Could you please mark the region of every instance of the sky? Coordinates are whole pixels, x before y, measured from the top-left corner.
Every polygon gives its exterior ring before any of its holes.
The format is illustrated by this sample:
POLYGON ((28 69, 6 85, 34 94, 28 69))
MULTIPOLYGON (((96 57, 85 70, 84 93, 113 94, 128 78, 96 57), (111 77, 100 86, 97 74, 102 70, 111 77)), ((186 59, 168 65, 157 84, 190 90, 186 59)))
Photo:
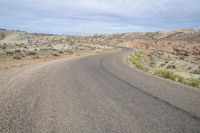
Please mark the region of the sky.
POLYGON ((43 33, 62 34, 108 34, 113 33, 132 32, 155 31, 169 30, 173 29, 188 28, 200 28, 200 0, 0 0, 0 28, 12 29, 17 30, 21 30, 29 32, 43 33))

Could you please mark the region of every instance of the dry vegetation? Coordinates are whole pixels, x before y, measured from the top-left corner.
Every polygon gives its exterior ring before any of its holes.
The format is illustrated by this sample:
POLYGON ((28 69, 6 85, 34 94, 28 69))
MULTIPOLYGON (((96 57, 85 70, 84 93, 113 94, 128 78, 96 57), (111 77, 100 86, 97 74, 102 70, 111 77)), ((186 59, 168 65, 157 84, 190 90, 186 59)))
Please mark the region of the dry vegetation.
POLYGON ((139 69, 151 71, 152 69, 165 70, 164 72, 158 73, 158 71, 156 75, 169 74, 168 71, 175 73, 186 79, 195 79, 199 80, 200 76, 200 30, 188 29, 177 30, 164 32, 141 32, 129 33, 106 35, 75 36, 60 35, 40 34, 29 33, 20 31, 11 31, 3 29, 0 29, 0 64, 3 63, 3 64, 7 61, 17 61, 27 59, 39 59, 45 57, 58 57, 64 55, 71 55, 76 54, 78 55, 83 52, 88 53, 92 51, 98 51, 108 49, 110 49, 114 46, 123 46, 138 49, 142 49, 142 52, 132 56, 132 61, 139 69))
POLYGON ((58 35, 42 34, 29 33, 20 31, 11 31, 3 29, 0 29, 0 67, 7 63, 8 64, 12 64, 17 61, 17 62, 25 60, 38 59, 45 58, 52 58, 69 55, 79 55, 85 53, 98 52, 104 50, 110 49, 113 48, 107 45, 106 45, 99 41, 98 37, 94 36, 93 37, 75 36, 58 35), (8 62, 12 62, 12 63, 8 63, 8 62))
POLYGON ((180 55, 175 55, 171 53, 167 53, 162 51, 153 50, 149 50, 139 49, 141 50, 136 50, 136 51, 129 55, 128 60, 131 63, 137 68, 146 72, 168 79, 182 83, 188 85, 195 87, 200 88, 200 66, 199 61, 190 61, 190 59, 183 58, 182 55, 180 59, 180 55))
POLYGON ((120 45, 137 49, 141 49, 138 57, 138 52, 136 49, 136 53, 132 54, 129 58, 132 63, 138 68, 152 73, 153 74, 169 79, 177 81, 191 86, 200 88, 200 30, 188 29, 181 29, 183 30, 178 30, 163 32, 159 32, 139 33, 129 39, 127 39, 120 44, 120 45))

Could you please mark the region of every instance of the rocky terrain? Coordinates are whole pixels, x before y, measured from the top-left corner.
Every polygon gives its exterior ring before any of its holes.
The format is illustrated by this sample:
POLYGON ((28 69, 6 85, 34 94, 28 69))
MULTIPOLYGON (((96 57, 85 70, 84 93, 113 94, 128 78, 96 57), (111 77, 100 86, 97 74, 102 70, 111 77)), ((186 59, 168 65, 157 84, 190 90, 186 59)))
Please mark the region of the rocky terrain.
POLYGON ((133 39, 123 43, 122 45, 128 47, 137 48, 137 50, 131 55, 130 59, 133 64, 138 68, 156 75, 173 80, 175 80, 185 84, 200 88, 200 31, 192 29, 185 29, 181 30, 162 32, 150 33, 146 33, 137 36, 133 39))
POLYGON ((93 39, 97 42, 99 41, 94 39, 96 38, 90 38, 78 36, 69 36, 59 35, 41 34, 37 34, 24 32, 18 31, 14 31, 0 30, 0 53, 3 54, 7 53, 8 54, 16 53, 33 54, 38 51, 39 52, 55 52, 53 53, 60 52, 58 53, 66 52, 71 53, 69 54, 79 51, 87 51, 105 48, 101 43, 94 43, 93 39))
POLYGON ((38 60, 52 58, 64 56, 64 57, 74 55, 79 55, 85 53, 87 54, 93 52, 98 52, 104 50, 110 49, 112 48, 99 42, 98 38, 94 37, 75 36, 57 35, 46 34, 30 33, 25 32, 21 31, 12 31, 4 29, 0 29, 0 68, 8 67, 11 66, 20 65, 26 62, 31 63, 29 62, 34 62, 38 60))
POLYGON ((147 33, 134 37, 134 39, 124 42, 124 46, 125 45, 129 47, 139 48, 148 49, 153 49, 168 52, 179 54, 185 56, 193 56, 198 59, 200 58, 200 30, 188 29, 182 29, 184 30, 179 30, 163 32, 147 33))
POLYGON ((56 35, 46 34, 30 33, 19 31, 12 31, 4 29, 0 29, 0 62, 2 67, 8 61, 16 61, 28 59, 37 59, 45 57, 56 57, 64 55, 80 54, 84 52, 89 53, 93 51, 99 51, 107 49, 110 49, 114 46, 122 46, 139 49, 143 49, 143 59, 147 67, 171 69, 180 73, 184 76, 189 77, 194 77, 199 78, 200 76, 200 30, 194 29, 185 29, 168 31, 158 32, 138 32, 118 34, 102 35, 78 36, 56 35))
POLYGON ((55 51, 72 52, 84 50, 89 50, 100 49, 103 47, 117 45, 135 48, 149 49, 153 49, 168 52, 179 54, 185 56, 192 56, 198 59, 200 58, 200 30, 188 29, 176 30, 172 31, 160 32, 138 32, 118 34, 104 35, 77 36, 56 35, 46 34, 42 34, 30 33, 18 31, 9 31, 4 29, 0 29, 0 53, 4 53, 9 52, 15 50, 19 51, 20 50, 25 52, 32 51, 55 51))

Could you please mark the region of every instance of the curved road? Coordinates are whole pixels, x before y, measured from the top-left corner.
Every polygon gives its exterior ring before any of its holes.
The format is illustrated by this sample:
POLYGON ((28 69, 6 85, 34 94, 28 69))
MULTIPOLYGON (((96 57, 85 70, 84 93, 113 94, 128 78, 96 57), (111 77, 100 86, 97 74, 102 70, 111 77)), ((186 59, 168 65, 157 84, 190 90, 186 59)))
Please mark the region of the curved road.
POLYGON ((117 52, 96 55, 80 58, 68 60, 64 59, 57 61, 18 68, 0 72, 0 132, 7 132, 11 133, 18 132, 30 133, 32 132, 37 133, 54 132, 62 133, 67 132, 84 133, 82 132, 91 133, 97 132, 132 133, 200 133, 200 90, 163 79, 148 75, 134 69, 125 63, 125 56, 131 51, 127 50, 122 50, 117 52))

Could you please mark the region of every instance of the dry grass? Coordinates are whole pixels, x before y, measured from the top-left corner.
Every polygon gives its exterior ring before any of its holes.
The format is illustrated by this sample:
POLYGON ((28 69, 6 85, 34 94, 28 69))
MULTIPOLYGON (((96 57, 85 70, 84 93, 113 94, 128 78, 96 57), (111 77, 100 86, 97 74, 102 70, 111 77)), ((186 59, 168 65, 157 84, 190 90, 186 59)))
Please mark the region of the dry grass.
POLYGON ((184 78, 184 77, 169 70, 165 69, 158 69, 160 70, 155 70, 153 74, 164 78, 179 82, 193 87, 200 88, 200 79, 190 78, 184 78))
POLYGON ((129 61, 136 66, 136 68, 140 69, 141 70, 145 70, 145 66, 141 63, 142 53, 140 52, 135 52, 135 53, 130 55, 129 57, 129 61))
MULTIPOLYGON (((174 72, 175 71, 175 67, 173 66, 168 67, 164 68, 154 69, 156 68, 149 66, 150 67, 146 67, 142 61, 144 53, 136 51, 136 52, 133 53, 129 55, 128 60, 131 63, 137 68, 144 71, 151 73, 154 75, 165 78, 171 80, 179 82, 193 87, 200 88, 200 79, 196 78, 186 78, 182 76, 181 75, 174 72), (171 70, 173 69, 174 71, 171 70)), ((200 67, 194 72, 198 74, 200 67)), ((151 66, 151 63, 150 64, 151 66)))

